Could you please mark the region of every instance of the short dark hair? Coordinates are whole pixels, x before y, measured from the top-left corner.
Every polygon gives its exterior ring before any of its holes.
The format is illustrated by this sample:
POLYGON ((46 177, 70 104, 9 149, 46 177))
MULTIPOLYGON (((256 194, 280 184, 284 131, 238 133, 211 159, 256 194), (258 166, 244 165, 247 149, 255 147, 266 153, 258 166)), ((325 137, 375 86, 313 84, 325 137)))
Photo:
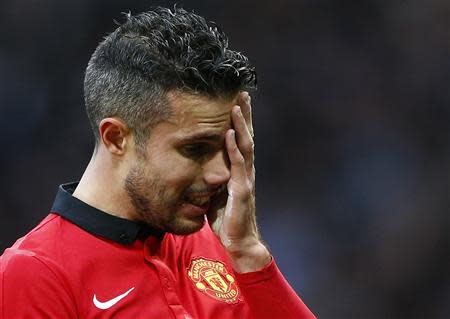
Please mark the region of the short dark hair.
POLYGON ((126 21, 100 43, 93 54, 86 69, 84 88, 86 109, 98 146, 99 138, 98 126, 101 120, 107 117, 117 116, 123 120, 134 134, 138 145, 144 145, 151 127, 170 116, 171 111, 167 106, 166 93, 174 89, 221 98, 229 98, 236 95, 241 90, 256 89, 256 72, 242 53, 228 49, 228 38, 215 23, 207 21, 201 16, 177 7, 171 10, 166 8, 158 7, 150 11, 134 15, 126 14, 126 21))

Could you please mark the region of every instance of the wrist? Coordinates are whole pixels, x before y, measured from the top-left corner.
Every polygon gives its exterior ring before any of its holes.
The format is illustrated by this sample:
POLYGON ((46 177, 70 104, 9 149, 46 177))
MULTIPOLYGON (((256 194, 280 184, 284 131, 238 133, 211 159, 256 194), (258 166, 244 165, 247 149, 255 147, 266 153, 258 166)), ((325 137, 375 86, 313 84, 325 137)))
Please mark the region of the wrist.
POLYGON ((268 249, 261 241, 257 240, 251 240, 247 241, 243 241, 239 243, 234 243, 227 247, 227 252, 232 264, 234 271, 238 273, 244 273, 258 271, 262 269, 270 263, 272 259, 272 257, 268 249))

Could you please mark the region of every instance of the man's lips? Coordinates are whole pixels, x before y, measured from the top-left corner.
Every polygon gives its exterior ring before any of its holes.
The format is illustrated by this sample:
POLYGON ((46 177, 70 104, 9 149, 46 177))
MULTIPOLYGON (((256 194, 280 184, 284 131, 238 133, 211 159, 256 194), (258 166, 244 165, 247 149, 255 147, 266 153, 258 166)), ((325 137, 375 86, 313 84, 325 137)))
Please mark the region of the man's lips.
POLYGON ((189 193, 188 192, 187 197, 192 198, 201 198, 208 197, 208 198, 213 196, 218 192, 216 191, 213 191, 209 192, 197 192, 189 193))
POLYGON ((196 206, 203 206, 209 202, 211 198, 211 197, 215 195, 215 192, 212 192, 208 193, 203 193, 189 194, 185 196, 185 201, 196 206))
POLYGON ((197 204, 189 201, 187 201, 181 205, 187 210, 184 211, 184 215, 193 218, 197 218, 201 216, 203 216, 207 214, 210 206, 211 201, 208 201, 202 205, 197 204))
POLYGON ((219 187, 218 187, 213 190, 201 191, 194 191, 186 193, 184 197, 184 201, 195 206, 201 207, 203 208, 204 207, 212 201, 210 200, 214 198, 218 195, 224 192, 227 186, 223 185, 219 187))

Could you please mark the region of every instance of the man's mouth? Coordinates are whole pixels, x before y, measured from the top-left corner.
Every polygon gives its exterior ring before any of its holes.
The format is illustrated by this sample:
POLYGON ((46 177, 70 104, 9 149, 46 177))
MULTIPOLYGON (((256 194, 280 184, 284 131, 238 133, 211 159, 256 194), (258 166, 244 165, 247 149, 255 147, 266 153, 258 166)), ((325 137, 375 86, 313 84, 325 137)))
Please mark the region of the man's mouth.
POLYGON ((207 205, 211 200, 211 198, 220 193, 224 191, 225 187, 219 187, 219 188, 213 191, 205 192, 195 192, 189 193, 185 195, 184 200, 188 203, 196 206, 203 207, 207 205))

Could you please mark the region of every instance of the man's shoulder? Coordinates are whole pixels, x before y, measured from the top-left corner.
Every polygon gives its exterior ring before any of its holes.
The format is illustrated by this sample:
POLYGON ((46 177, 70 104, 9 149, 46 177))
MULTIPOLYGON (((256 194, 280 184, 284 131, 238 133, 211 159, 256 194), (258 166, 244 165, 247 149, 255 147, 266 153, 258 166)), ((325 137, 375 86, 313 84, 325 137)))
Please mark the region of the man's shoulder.
POLYGON ((45 218, 42 222, 3 253, 0 257, 0 296, 0 309, 3 308, 5 318, 40 317, 44 308, 49 317, 55 317, 48 314, 67 314, 75 308, 70 300, 70 288, 66 282, 66 274, 63 268, 58 265, 58 256, 51 241, 59 241, 52 237, 57 230, 59 217, 51 214, 45 218))
POLYGON ((11 247, 6 249, 3 255, 7 255, 11 256, 18 255, 36 255, 45 246, 51 242, 49 238, 53 237, 56 229, 58 226, 58 216, 54 214, 49 214, 36 226, 24 236, 16 240, 16 241, 11 247))
POLYGON ((2 271, 11 266, 19 263, 23 266, 28 263, 32 267, 37 266, 41 264, 58 263, 58 258, 64 258, 64 254, 61 253, 69 240, 65 237, 68 229, 73 228, 73 225, 56 214, 50 213, 35 227, 25 235, 17 240, 11 247, 6 249, 0 258, 2 271))
POLYGON ((54 272, 47 265, 47 263, 43 261, 37 253, 32 250, 23 248, 24 247, 18 248, 13 246, 5 251, 5 252, 0 258, 0 273, 3 278, 8 278, 9 282, 14 283, 18 281, 24 282, 29 276, 34 277, 38 274, 46 273, 50 274, 54 272))
POLYGON ((51 255, 57 255, 54 251, 58 241, 54 236, 59 226, 58 215, 50 214, 45 218, 34 228, 24 236, 18 239, 11 247, 6 249, 0 257, 0 274, 5 284, 8 283, 12 285, 23 284, 35 279, 37 280, 37 276, 48 277, 58 276, 58 273, 55 260, 51 255))

